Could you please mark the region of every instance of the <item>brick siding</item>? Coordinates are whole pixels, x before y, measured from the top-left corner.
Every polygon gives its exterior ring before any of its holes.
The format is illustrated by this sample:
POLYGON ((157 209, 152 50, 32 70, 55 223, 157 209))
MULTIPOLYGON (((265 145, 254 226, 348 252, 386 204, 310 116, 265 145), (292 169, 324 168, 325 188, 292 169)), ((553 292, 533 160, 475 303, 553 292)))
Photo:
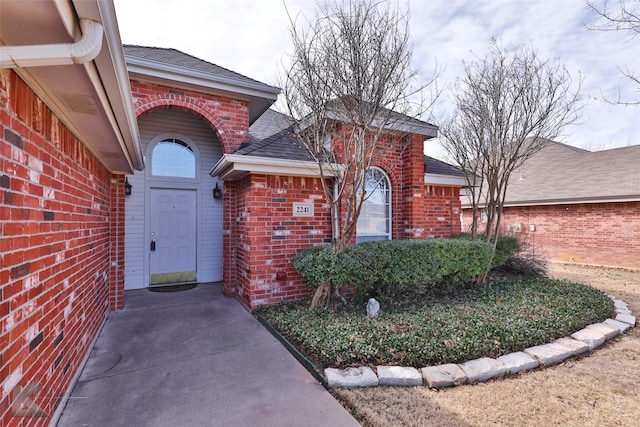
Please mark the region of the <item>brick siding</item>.
POLYGON ((108 283, 113 280, 110 253, 112 232, 111 217, 114 194, 119 190, 120 178, 111 176, 108 171, 13 71, 3 69, 0 73, 0 260, 0 377, 2 381, 2 394, 0 404, 0 425, 43 425, 49 423, 50 417, 30 418, 12 416, 10 405, 14 388, 39 383, 39 389, 30 396, 49 416, 53 414, 105 319, 109 308, 108 283))
MULTIPOLYGON (((504 209, 502 224, 503 231, 513 233, 529 242, 537 255, 552 261, 581 264, 640 269, 640 202, 618 202, 610 203, 576 204, 520 207, 508 207, 504 209), (514 224, 519 224, 521 232, 514 232, 514 224), (535 225, 535 231, 530 231, 530 225, 535 225)), ((470 211, 465 209, 465 225, 470 224, 470 211)))
POLYGON ((249 117, 249 107, 246 101, 210 95, 192 91, 180 90, 166 86, 150 84, 132 80, 131 87, 135 111, 138 118, 147 113, 158 109, 169 108, 186 111, 201 116, 212 128, 216 133, 222 144, 224 153, 229 154, 237 150, 242 143, 248 141, 249 117))
MULTIPOLYGON (((225 294, 234 294, 251 309, 261 305, 300 300, 310 295, 311 291, 302 285, 302 280, 289 261, 298 251, 312 246, 331 242, 331 221, 330 206, 326 201, 319 179, 252 174, 237 182, 226 184, 225 206, 225 294), (293 202, 314 203, 314 216, 310 218, 293 216, 293 202)), ((391 181, 392 199, 392 239, 416 239, 453 236, 460 233, 460 204, 458 188, 424 185, 423 138, 417 134, 398 140, 399 136, 392 136, 387 142, 389 147, 372 165, 385 171, 391 181)), ((339 128, 337 135, 345 130, 339 128)))

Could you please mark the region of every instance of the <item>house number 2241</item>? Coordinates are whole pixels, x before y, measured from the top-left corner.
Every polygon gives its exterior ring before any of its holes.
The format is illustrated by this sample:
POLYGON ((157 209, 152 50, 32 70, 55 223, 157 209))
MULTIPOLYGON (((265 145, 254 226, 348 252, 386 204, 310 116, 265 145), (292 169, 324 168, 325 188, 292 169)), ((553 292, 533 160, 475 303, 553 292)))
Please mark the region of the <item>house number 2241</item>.
POLYGON ((313 215, 313 204, 311 203, 293 203, 293 216, 302 217, 312 217, 313 215))

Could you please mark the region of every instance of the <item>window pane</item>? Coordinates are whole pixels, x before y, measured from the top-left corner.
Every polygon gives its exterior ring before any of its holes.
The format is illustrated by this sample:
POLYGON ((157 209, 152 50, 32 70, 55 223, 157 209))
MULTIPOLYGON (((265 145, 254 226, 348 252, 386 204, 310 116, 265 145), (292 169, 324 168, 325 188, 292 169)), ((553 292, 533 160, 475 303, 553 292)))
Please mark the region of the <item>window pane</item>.
POLYGON ((152 175, 157 176, 163 176, 189 178, 195 178, 195 156, 186 143, 175 139, 167 139, 157 144, 154 148, 152 155, 152 175))
POLYGON ((384 240, 391 238, 390 209, 390 184, 384 172, 376 168, 373 168, 367 171, 365 179, 366 198, 363 204, 357 225, 357 241, 384 240))

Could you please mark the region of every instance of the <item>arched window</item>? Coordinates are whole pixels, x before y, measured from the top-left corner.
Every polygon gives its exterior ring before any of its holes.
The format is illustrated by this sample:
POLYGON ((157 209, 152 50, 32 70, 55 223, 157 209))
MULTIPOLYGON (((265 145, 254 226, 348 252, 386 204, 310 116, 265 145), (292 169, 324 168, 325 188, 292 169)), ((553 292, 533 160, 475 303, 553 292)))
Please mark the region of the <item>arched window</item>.
POLYGON ((357 224, 356 241, 359 242, 379 240, 391 240, 391 189, 390 182, 385 172, 378 168, 373 167, 366 172, 365 181, 366 198, 363 204, 357 224))
POLYGON ((182 178, 196 178, 195 156, 190 147, 184 142, 174 138, 168 138, 157 143, 153 149, 151 163, 151 172, 153 176, 181 177, 182 178))

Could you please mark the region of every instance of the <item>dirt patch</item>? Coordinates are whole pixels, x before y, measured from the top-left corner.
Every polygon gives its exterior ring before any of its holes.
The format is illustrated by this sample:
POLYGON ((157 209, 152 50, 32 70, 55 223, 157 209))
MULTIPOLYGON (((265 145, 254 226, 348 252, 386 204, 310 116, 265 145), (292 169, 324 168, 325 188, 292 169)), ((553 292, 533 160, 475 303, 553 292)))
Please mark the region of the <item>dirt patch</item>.
MULTIPOLYGON (((575 426, 637 426, 640 416, 640 327, 636 327, 632 332, 616 339, 584 357, 571 359, 560 365, 527 373, 507 379, 437 391, 422 387, 413 388, 383 387, 363 389, 338 389, 333 392, 365 426, 484 426, 488 425, 511 426, 543 426, 552 425, 575 426)), ((636 316, 640 315, 640 272, 634 272, 560 265, 551 265, 550 277, 589 284, 625 301, 636 316)))

